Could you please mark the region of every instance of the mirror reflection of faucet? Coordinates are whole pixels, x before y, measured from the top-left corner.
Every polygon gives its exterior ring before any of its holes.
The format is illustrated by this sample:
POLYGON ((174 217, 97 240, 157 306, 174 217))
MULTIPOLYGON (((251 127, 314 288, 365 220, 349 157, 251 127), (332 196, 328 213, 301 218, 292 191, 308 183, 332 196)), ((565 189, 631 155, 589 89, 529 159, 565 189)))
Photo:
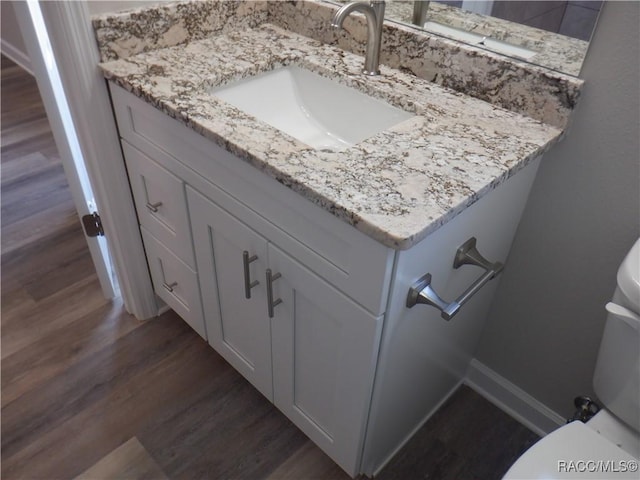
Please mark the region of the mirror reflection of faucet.
POLYGON ((427 12, 430 2, 427 0, 424 1, 420 0, 415 0, 413 3, 413 10, 412 23, 421 27, 423 27, 426 21, 427 16, 427 12))
POLYGON ((413 7, 412 23, 430 32, 467 43, 471 45, 482 46, 496 52, 521 58, 528 60, 534 57, 537 52, 486 36, 481 35, 433 21, 427 20, 427 13, 430 2, 425 0, 414 0, 413 7))
POLYGON ((384 0, 372 0, 369 2, 352 2, 345 5, 338 10, 333 17, 331 23, 331 27, 341 29, 345 18, 355 11, 359 11, 365 15, 367 23, 367 41, 365 59, 365 63, 363 73, 367 75, 379 75, 379 59, 384 18, 385 4, 384 0))

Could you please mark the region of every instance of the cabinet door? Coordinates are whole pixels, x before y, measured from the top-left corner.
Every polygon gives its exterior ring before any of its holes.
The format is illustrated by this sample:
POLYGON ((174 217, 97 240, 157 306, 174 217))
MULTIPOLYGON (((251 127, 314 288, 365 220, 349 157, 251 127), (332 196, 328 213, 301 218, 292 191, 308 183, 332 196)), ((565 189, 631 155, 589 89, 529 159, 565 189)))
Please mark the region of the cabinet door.
POLYGON ((267 267, 267 241, 205 197, 188 187, 187 192, 201 292, 203 302, 209 342, 223 357, 269 399, 273 400, 273 390, 271 370, 271 337, 270 320, 267 314, 264 272, 267 267), (257 257, 250 262, 245 276, 244 259, 242 254, 246 251, 249 258, 257 257), (250 298, 246 298, 245 281, 255 285, 250 288, 250 298))
POLYGON ((382 317, 374 317, 289 256, 270 244, 269 249, 269 264, 274 275, 281 274, 273 283, 273 298, 283 300, 274 309, 272 332, 274 403, 282 411, 338 464, 353 476, 359 472, 359 463, 378 351, 382 321, 382 317))

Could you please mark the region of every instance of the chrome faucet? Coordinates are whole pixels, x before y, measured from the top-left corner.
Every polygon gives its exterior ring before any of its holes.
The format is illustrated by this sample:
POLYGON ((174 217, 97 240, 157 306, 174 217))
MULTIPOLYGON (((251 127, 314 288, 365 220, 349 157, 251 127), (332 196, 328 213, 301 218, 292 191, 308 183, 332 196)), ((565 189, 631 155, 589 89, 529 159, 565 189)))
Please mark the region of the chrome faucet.
POLYGON ((422 28, 426 21, 428 7, 430 2, 427 0, 414 0, 414 6, 413 10, 412 23, 422 28))
POLYGON ((365 59, 365 63, 363 73, 367 75, 379 75, 379 59, 383 25, 385 6, 384 0, 372 0, 368 3, 362 2, 352 2, 345 5, 338 10, 332 18, 331 25, 334 28, 341 28, 345 18, 354 11, 359 11, 365 15, 367 22, 367 28, 368 32, 365 59))

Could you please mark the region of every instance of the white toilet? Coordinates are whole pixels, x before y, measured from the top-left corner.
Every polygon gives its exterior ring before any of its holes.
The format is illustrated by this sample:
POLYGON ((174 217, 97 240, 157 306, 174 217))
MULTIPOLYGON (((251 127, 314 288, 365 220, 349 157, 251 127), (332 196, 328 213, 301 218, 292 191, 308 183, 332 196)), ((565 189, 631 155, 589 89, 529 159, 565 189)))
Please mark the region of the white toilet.
POLYGON ((516 461, 502 480, 523 479, 621 479, 625 478, 640 479, 638 464, 640 457, 640 238, 621 264, 617 276, 617 285, 612 302, 606 305, 608 316, 602 338, 593 380, 594 389, 604 407, 587 423, 576 421, 559 428, 536 443, 516 461))

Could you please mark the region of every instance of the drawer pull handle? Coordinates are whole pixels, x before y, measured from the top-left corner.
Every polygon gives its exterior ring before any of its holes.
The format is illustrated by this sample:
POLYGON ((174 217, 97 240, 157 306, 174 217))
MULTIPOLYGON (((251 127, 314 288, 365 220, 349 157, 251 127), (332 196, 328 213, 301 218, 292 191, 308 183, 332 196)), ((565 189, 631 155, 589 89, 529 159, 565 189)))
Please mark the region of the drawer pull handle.
POLYGON ((250 264, 258 259, 257 255, 249 256, 249 252, 245 250, 243 253, 243 260, 244 282, 245 298, 250 300, 251 296, 251 289, 259 284, 258 280, 251 281, 250 274, 250 264))
POLYGON ((148 202, 147 201, 146 206, 150 212, 156 213, 158 211, 158 207, 162 206, 163 203, 161 202, 152 203, 148 202))
POLYGON ((162 286, 168 291, 173 293, 174 289, 178 284, 177 282, 173 282, 170 284, 163 282, 162 286))
POLYGON ((273 296, 273 282, 281 277, 281 273, 272 274, 271 269, 267 269, 266 272, 267 296, 268 310, 268 314, 269 318, 274 318, 274 308, 278 305, 282 303, 282 299, 279 298, 274 301, 273 296))
POLYGON ((486 271, 455 300, 451 302, 446 302, 435 292, 431 286, 431 274, 428 273, 415 282, 409 290, 406 302, 406 307, 411 308, 417 304, 424 304, 433 306, 442 311, 441 315, 444 319, 449 320, 456 315, 462 306, 489 281, 499 274, 503 270, 504 266, 501 262, 490 262, 483 257, 478 251, 476 247, 476 238, 472 237, 458 248, 454 260, 453 267, 456 269, 466 264, 480 267, 486 271))

